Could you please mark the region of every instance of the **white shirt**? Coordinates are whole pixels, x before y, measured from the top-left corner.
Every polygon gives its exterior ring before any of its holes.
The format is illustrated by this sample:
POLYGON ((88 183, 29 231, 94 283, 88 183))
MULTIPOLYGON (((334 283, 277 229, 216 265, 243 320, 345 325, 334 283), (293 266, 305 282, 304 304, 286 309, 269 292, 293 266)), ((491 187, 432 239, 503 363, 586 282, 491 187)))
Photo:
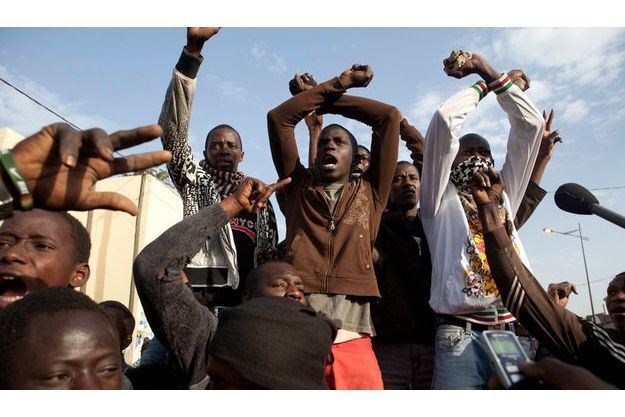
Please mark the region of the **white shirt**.
MULTIPOLYGON (((471 293, 467 279, 472 268, 467 250, 471 237, 468 223, 455 186, 449 181, 452 163, 459 149, 458 132, 467 115, 477 107, 480 99, 478 92, 470 87, 455 94, 437 109, 430 123, 425 139, 424 161, 421 184, 421 215, 432 257, 432 279, 430 304, 434 311, 441 314, 465 314, 499 309, 503 306, 497 292, 482 291, 471 293)), ((504 207, 513 221, 528 184, 539 149, 545 124, 541 114, 517 86, 513 86, 496 98, 508 116, 511 127, 507 144, 507 153, 501 173, 504 181, 504 207)), ((529 263, 517 233, 513 229, 513 239, 523 263, 529 268, 529 263)))

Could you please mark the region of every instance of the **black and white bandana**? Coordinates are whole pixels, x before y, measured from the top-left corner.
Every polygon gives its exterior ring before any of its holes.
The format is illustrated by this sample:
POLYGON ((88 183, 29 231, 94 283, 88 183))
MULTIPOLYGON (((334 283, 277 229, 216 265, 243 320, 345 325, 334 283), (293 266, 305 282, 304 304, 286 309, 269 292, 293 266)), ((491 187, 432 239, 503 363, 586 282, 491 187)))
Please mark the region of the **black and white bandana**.
POLYGON ((455 169, 452 170, 450 177, 451 182, 453 183, 460 192, 467 194, 471 193, 470 183, 473 176, 478 170, 486 170, 490 167, 494 166, 491 158, 475 155, 474 155, 457 165, 455 169))

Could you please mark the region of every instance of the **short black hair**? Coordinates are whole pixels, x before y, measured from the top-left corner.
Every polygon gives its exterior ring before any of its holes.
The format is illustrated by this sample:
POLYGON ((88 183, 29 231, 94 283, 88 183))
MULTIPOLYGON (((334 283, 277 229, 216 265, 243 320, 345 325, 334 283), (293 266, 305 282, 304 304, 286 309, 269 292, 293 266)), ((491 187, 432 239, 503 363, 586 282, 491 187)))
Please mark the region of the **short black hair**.
POLYGON ((105 312, 92 300, 84 294, 69 288, 54 287, 43 289, 27 295, 22 299, 13 303, 0 312, 0 371, 0 389, 4 389, 7 385, 9 376, 6 372, 9 368, 10 360, 14 353, 29 335, 31 322, 37 317, 44 314, 48 315, 63 311, 78 310, 89 311, 102 316, 116 333, 115 326, 105 312))
POLYGON ((219 124, 211 129, 207 134, 205 142, 205 148, 204 146, 205 151, 207 149, 212 135, 215 131, 223 129, 228 129, 234 132, 237 136, 239 140, 239 145, 241 149, 242 150, 243 150, 243 146, 241 137, 239 133, 235 128, 228 124, 219 124))
POLYGON ((414 166, 417 170, 419 174, 420 179, 421 178, 422 172, 422 165, 420 164, 415 164, 414 162, 410 162, 405 160, 401 160, 396 163, 396 168, 400 166, 401 165, 410 165, 414 166))
POLYGON ((71 236, 74 243, 74 258, 77 263, 87 263, 89 260, 91 248, 91 240, 88 232, 81 222, 67 212, 61 211, 56 213, 65 220, 69 227, 71 236))
POLYGON ((338 124, 331 124, 324 127, 321 131, 318 137, 322 137, 327 130, 334 128, 339 128, 343 130, 347 134, 350 141, 351 146, 352 150, 352 157, 350 173, 351 174, 357 166, 359 161, 358 160, 358 155, 357 153, 359 145, 356 139, 351 132, 344 127, 338 124))
MULTIPOLYGON (((135 319, 132 313, 125 305, 120 302, 113 300, 105 300, 107 301, 100 302, 99 306, 106 311, 106 309, 113 309, 119 311, 121 314, 121 323, 115 323, 118 331, 130 329, 131 333, 134 328, 136 323, 135 319), (119 329, 120 325, 124 325, 124 329, 119 329)), ((110 316, 111 320, 115 321, 118 319, 110 316)), ((121 331, 120 336, 121 338, 121 331)))
POLYGON ((357 147, 360 149, 364 149, 362 150, 366 151, 370 158, 371 152, 366 146, 360 144, 359 143, 357 147))
POLYGON ((294 267, 286 261, 278 260, 274 260, 272 259, 261 264, 254 268, 247 274, 245 282, 245 291, 253 291, 257 287, 259 279, 266 277, 259 273, 260 269, 264 268, 265 265, 276 264, 284 264, 294 267))

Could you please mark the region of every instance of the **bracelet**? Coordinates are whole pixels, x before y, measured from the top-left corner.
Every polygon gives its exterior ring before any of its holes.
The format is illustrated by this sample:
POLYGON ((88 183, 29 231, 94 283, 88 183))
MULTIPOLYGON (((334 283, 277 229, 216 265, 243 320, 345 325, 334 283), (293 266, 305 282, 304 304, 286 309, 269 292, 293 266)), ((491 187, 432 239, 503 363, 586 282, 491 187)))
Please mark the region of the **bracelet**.
POLYGON ((500 78, 487 85, 489 90, 490 91, 494 91, 498 95, 503 93, 509 89, 512 85, 512 81, 507 73, 504 73, 500 78))
POLYGON ((29 210, 33 208, 33 199, 27 186, 26 183, 18 169, 12 156, 8 149, 2 149, 0 152, 0 163, 5 171, 14 191, 19 195, 19 199, 17 201, 21 210, 29 210))
POLYGON ((7 189, 7 188, 3 181, 0 180, 0 220, 5 219, 12 216, 13 209, 13 198, 7 189))
POLYGON ((485 82, 481 81, 480 81, 476 83, 471 87, 474 89, 478 92, 480 101, 482 99, 488 94, 489 90, 485 82))

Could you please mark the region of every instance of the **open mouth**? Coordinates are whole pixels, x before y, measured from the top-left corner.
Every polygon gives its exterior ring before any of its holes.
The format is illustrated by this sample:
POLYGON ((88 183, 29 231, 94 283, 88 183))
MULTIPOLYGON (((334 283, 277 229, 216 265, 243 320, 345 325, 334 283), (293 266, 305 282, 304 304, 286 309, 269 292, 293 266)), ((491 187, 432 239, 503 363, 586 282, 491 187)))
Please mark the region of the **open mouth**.
POLYGON ((337 161, 336 157, 333 156, 329 154, 323 158, 322 163, 322 167, 325 169, 333 169, 335 168, 338 161, 337 161))
POLYGON ((5 275, 0 277, 0 308, 3 308, 10 304, 23 298, 27 293, 27 288, 25 282, 21 278, 12 276, 5 275))

